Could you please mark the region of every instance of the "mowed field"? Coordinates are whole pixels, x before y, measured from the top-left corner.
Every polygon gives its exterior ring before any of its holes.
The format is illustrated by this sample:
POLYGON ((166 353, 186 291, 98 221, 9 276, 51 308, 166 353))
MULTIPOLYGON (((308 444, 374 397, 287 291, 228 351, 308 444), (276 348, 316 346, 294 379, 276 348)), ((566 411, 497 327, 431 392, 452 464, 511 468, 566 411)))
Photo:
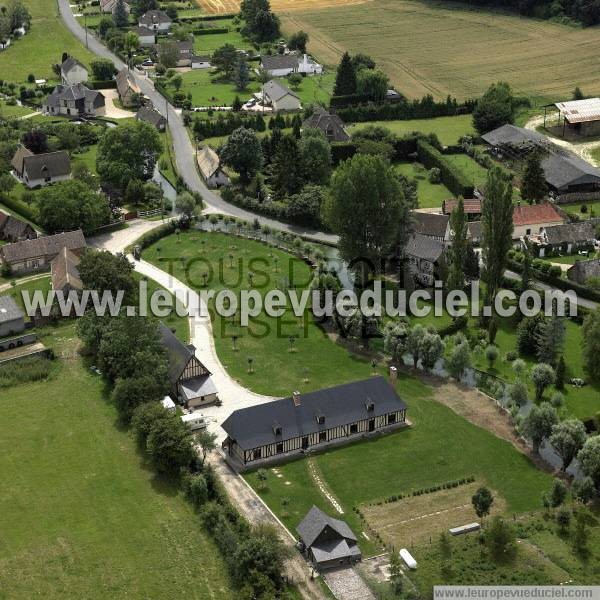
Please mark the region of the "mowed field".
POLYGON ((115 598, 206 599, 229 599, 235 597, 219 552, 202 528, 198 516, 172 485, 156 476, 139 452, 131 435, 116 425, 116 409, 107 401, 103 379, 86 368, 78 353, 74 322, 37 330, 44 344, 54 349, 59 357, 49 380, 0 389, 0 471, 3 475, 0 499, 0 593, 1 599, 62 598, 84 598, 90 600, 115 598))
MULTIPOLYGON (((311 10, 334 6, 345 6, 365 3, 373 0, 272 0, 270 4, 275 11, 286 11, 311 10)), ((230 14, 239 12, 240 0, 196 0, 197 4, 208 14, 230 14)))
POLYGON ((309 51, 327 65, 335 65, 344 51, 368 53, 386 71, 397 88, 410 97, 420 97, 427 93, 441 99, 450 94, 462 99, 480 95, 490 84, 499 80, 507 80, 518 93, 561 98, 569 95, 577 84, 589 95, 600 93, 600 71, 597 67, 597 57, 600 52, 600 37, 597 28, 579 29, 499 12, 482 11, 456 4, 411 0, 375 0, 365 4, 342 5, 335 7, 280 12, 283 28, 286 34, 302 29, 310 34, 309 51))
POLYGON ((84 64, 89 66, 90 62, 94 57, 64 26, 60 17, 56 3, 45 0, 23 0, 32 15, 31 28, 24 37, 14 40, 8 49, 0 53, 0 75, 4 80, 24 84, 29 74, 33 74, 37 78, 55 80, 56 76, 52 70, 52 64, 60 62, 62 53, 66 52, 73 55, 84 64))

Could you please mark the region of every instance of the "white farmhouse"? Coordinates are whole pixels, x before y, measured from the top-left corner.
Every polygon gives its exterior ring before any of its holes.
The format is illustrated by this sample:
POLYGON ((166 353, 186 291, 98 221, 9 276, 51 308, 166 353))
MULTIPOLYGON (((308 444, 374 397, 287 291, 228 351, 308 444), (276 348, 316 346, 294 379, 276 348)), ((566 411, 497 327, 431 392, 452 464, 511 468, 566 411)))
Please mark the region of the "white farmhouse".
POLYGON ((266 105, 270 105, 275 112, 280 111, 296 111, 301 109, 301 103, 297 95, 279 82, 275 80, 271 80, 263 86, 263 101, 266 105))
POLYGON ((200 151, 197 158, 198 166, 204 179, 209 187, 213 188, 230 185, 230 181, 229 177, 222 170, 219 157, 215 151, 208 146, 204 146, 200 151))
POLYGON ((13 175, 21 182, 29 188, 41 187, 51 183, 67 180, 71 178, 71 168, 70 157, 66 151, 59 151, 40 154, 35 155, 24 146, 19 146, 16 151, 11 161, 11 165, 13 168, 13 175))
POLYGON ((71 86, 79 83, 83 83, 87 81, 89 76, 88 71, 85 66, 76 59, 72 57, 67 57, 62 63, 60 68, 61 74, 61 78, 63 85, 71 86))

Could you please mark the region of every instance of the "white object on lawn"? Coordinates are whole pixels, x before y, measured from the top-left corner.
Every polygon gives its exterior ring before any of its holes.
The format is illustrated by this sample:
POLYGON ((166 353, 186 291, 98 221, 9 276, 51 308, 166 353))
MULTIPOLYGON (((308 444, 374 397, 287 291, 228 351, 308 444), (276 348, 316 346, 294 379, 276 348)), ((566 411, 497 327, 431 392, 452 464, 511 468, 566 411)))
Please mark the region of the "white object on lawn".
POLYGON ((399 555, 403 560, 406 564, 408 568, 413 570, 417 568, 417 563, 416 561, 407 549, 404 548, 399 551, 399 555))

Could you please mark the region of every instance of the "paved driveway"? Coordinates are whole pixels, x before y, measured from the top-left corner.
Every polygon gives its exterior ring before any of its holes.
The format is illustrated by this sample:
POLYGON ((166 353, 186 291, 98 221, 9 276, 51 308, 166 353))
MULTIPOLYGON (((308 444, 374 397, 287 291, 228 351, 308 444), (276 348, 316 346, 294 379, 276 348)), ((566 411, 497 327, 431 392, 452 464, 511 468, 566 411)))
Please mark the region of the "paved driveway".
MULTIPOLYGON (((225 433, 219 425, 235 410, 270 401, 275 398, 253 393, 236 382, 229 374, 226 367, 220 362, 215 348, 210 317, 205 304, 201 304, 200 315, 194 315, 190 317, 191 342, 196 347, 196 356, 209 370, 212 374, 212 379, 218 391, 219 397, 222 401, 222 405, 202 408, 200 412, 207 417, 209 430, 215 433, 219 444, 225 437, 225 433)), ((185 305, 200 306, 200 297, 196 292, 175 278, 149 263, 143 260, 134 262, 136 271, 156 281, 165 289, 181 298, 185 305)))
POLYGON ((328 585, 335 597, 339 600, 375 600, 375 597, 361 577, 353 567, 344 567, 326 572, 323 576, 328 585))

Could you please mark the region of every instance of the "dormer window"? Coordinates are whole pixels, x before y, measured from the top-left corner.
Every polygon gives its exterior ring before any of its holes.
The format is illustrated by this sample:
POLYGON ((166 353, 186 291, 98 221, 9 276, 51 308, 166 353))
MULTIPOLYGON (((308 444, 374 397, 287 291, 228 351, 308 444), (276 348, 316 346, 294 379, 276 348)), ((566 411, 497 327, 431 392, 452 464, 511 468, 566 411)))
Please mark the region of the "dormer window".
POLYGON ((282 428, 280 424, 276 423, 274 423, 273 426, 273 432, 275 436, 279 436, 282 435, 282 428))
POLYGON ((370 412, 374 411, 374 402, 369 398, 366 399, 365 404, 366 410, 370 412))
POLYGON ((318 424, 324 424, 325 422, 325 415, 320 412, 319 411, 316 415, 316 420, 318 424))

